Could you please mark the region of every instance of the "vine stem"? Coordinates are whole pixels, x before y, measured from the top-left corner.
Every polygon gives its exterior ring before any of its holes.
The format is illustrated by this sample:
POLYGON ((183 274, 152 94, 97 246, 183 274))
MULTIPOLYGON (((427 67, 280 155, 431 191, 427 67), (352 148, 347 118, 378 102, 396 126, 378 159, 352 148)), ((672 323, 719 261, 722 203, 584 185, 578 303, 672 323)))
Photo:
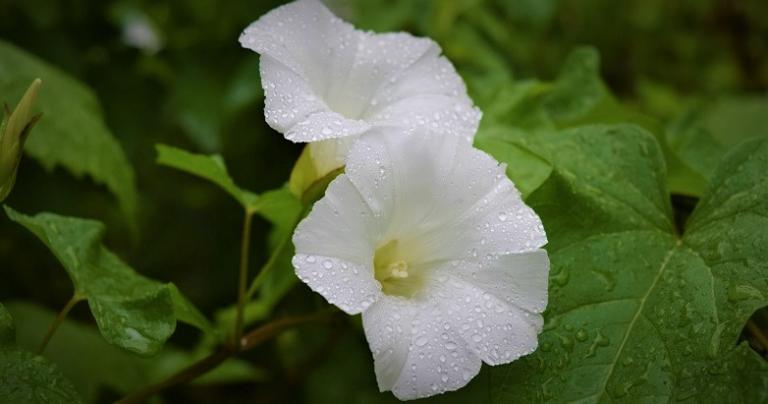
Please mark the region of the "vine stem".
POLYGON ((240 352, 248 350, 275 336, 287 328, 306 323, 326 320, 335 312, 327 311, 309 315, 283 318, 266 324, 249 332, 240 339, 238 346, 234 349, 229 346, 225 346, 220 349, 163 380, 131 394, 115 402, 115 404, 127 404, 142 403, 154 395, 168 388, 189 382, 214 369, 228 359, 235 356, 240 352))
POLYGON ((246 208, 245 212, 241 244, 241 250, 239 274, 238 289, 238 298, 236 312, 235 328, 231 347, 238 349, 240 345, 239 342, 242 336, 243 330, 243 321, 245 306, 248 299, 247 289, 249 257, 250 253, 251 225, 254 212, 246 208))
POLYGON ((41 342, 36 352, 39 355, 43 353, 47 345, 59 327, 63 322, 69 313, 76 304, 82 300, 82 297, 81 297, 75 293, 65 305, 54 320, 48 329, 41 342))
MULTIPOLYGON (((264 264, 257 275, 252 282, 246 293, 246 299, 250 299, 265 281, 267 276, 275 266, 279 258, 292 243, 292 239, 293 231, 286 234, 269 257, 268 261, 264 264)), ((297 216, 292 224, 291 229, 295 229, 298 224, 308 211, 309 207, 305 205, 297 216)))

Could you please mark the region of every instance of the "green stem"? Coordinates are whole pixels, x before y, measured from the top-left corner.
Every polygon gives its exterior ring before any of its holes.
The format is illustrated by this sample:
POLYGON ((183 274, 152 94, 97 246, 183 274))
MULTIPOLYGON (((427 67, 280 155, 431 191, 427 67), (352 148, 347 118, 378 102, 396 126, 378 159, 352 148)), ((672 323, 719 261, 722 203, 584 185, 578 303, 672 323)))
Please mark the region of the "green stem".
POLYGON ((286 329, 305 323, 325 320, 335 313, 327 311, 314 314, 296 317, 290 317, 279 319, 255 329, 242 337, 236 349, 225 347, 200 360, 159 382, 124 397, 116 402, 116 404, 125 404, 142 403, 154 395, 168 388, 189 382, 214 369, 228 359, 235 356, 240 352, 248 350, 277 335, 286 329))
POLYGON ((235 329, 231 346, 236 348, 240 346, 239 342, 242 336, 244 311, 248 296, 246 292, 246 285, 248 281, 248 275, 249 253, 253 212, 246 208, 244 219, 241 244, 241 250, 239 276, 238 289, 238 301, 236 311, 235 329))
POLYGON ((47 331, 43 339, 36 352, 39 355, 43 353, 47 345, 59 327, 63 322, 69 313, 76 304, 82 300, 82 298, 76 294, 65 304, 65 305, 59 313, 47 331))
POLYGON ((291 243, 292 233, 288 233, 280 242, 280 243, 272 253, 266 263, 262 267, 257 275, 252 282, 246 294, 247 298, 251 298, 264 282, 266 280, 267 274, 271 272, 272 268, 276 265, 277 261, 283 253, 287 246, 291 243))
POLYGON ((267 276, 276 265, 279 258, 292 243, 292 238, 295 228, 310 208, 305 206, 292 224, 291 231, 286 234, 272 253, 266 263, 262 267, 260 271, 251 284, 246 295, 249 300, 266 280, 267 276))

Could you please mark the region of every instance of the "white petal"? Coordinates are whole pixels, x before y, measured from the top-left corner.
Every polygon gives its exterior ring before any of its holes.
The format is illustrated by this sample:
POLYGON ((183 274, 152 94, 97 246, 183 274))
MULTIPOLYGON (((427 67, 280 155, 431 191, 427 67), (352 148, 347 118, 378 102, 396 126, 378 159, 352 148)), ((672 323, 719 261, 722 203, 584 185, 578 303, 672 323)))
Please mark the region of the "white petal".
POLYGON ((450 186, 445 186, 438 205, 435 209, 446 220, 432 227, 430 231, 418 236, 426 255, 437 261, 456 259, 484 259, 497 255, 533 251, 545 245, 547 241, 541 220, 531 208, 526 205, 512 183, 505 175, 505 165, 500 165, 491 157, 480 150, 469 148, 462 148, 460 153, 456 153, 455 162, 450 172, 450 186))
POLYGON ((261 80, 265 93, 265 119, 272 128, 280 132, 284 133, 311 114, 328 109, 325 103, 317 96, 302 77, 270 56, 265 54, 260 61, 261 80))
POLYGON ((425 397, 462 388, 479 372, 481 361, 464 343, 454 327, 450 326, 452 313, 443 309, 437 298, 412 299, 384 296, 369 309, 363 313, 363 321, 365 332, 374 356, 377 379, 381 391, 391 390, 396 397, 403 400, 425 397))
POLYGON ((534 351, 538 344, 537 335, 542 330, 543 318, 539 314, 527 312, 498 298, 494 295, 458 278, 450 277, 445 282, 454 298, 443 302, 452 314, 450 318, 453 325, 472 350, 477 355, 487 364, 494 365, 509 363, 534 351))
POLYGON ((372 264, 373 256, 380 231, 380 220, 373 215, 358 191, 345 175, 339 175, 329 186, 324 197, 314 204, 313 208, 309 215, 299 223, 294 233, 293 240, 297 254, 316 255, 335 257, 346 261, 364 264, 372 264))
POLYGON ((399 79, 399 75, 427 54, 437 56, 440 52, 439 46, 433 41, 427 38, 419 38, 406 33, 385 33, 379 34, 358 31, 358 46, 354 62, 345 83, 331 90, 328 96, 329 104, 342 106, 349 116, 356 116, 368 119, 380 108, 384 105, 375 95, 382 88, 393 85, 399 79))
POLYGON ((425 130, 420 130, 412 135, 404 132, 389 132, 385 134, 371 133, 358 140, 350 153, 347 163, 346 173, 375 212, 389 218, 386 238, 393 235, 398 236, 408 233, 417 233, 434 225, 435 207, 440 198, 456 152, 461 142, 457 137, 445 136, 425 130))
POLYGON ((388 105, 376 114, 372 119, 374 125, 383 126, 392 126, 399 125, 408 128, 426 128, 440 133, 444 136, 459 136, 466 144, 471 145, 478 127, 481 115, 480 111, 471 104, 468 99, 443 95, 426 94, 409 97, 388 105))
POLYGON ((296 254, 292 261, 298 277, 315 291, 327 299, 329 303, 333 304, 349 314, 357 314, 365 310, 381 296, 381 285, 373 278, 371 265, 365 265, 338 259, 338 258, 314 255, 296 254))
POLYGON ((329 111, 319 111, 311 114, 293 126, 285 132, 286 139, 296 142, 312 142, 351 136, 359 135, 370 129, 370 125, 366 121, 349 119, 335 112, 329 111))
POLYGON ((436 43, 431 52, 426 53, 417 61, 411 65, 396 77, 390 78, 388 85, 381 87, 376 96, 381 105, 388 105, 412 97, 420 95, 442 95, 456 98, 471 104, 471 102, 466 94, 466 88, 463 81, 453 66, 445 57, 441 56, 439 48, 436 43))
POLYGON ((351 25, 339 19, 317 0, 299 0, 274 9, 247 27, 240 37, 241 45, 262 55, 268 55, 284 65, 306 80, 318 95, 323 95, 327 89, 343 84, 354 60, 359 35, 351 25))
POLYGON ((421 257, 429 261, 465 259, 482 259, 496 255, 532 251, 546 244, 546 238, 541 221, 532 209, 525 205, 511 181, 505 176, 505 168, 484 152, 472 148, 454 137, 420 129, 411 135, 404 133, 388 133, 384 136, 369 134, 358 140, 349 155, 346 172, 374 212, 390 218, 385 239, 395 238, 421 252, 421 257))
POLYGON ((503 301, 531 313, 541 313, 546 309, 547 301, 549 262, 547 252, 541 249, 532 252, 504 255, 484 264, 481 269, 469 271, 455 271, 456 276, 503 301))
POLYGON ((330 302, 350 314, 359 313, 375 301, 380 296, 381 284, 374 278, 373 257, 380 230, 379 220, 374 217, 357 190, 345 175, 341 175, 330 184, 323 198, 315 204, 309 215, 298 225, 293 237, 296 253, 293 263, 298 277, 330 302))

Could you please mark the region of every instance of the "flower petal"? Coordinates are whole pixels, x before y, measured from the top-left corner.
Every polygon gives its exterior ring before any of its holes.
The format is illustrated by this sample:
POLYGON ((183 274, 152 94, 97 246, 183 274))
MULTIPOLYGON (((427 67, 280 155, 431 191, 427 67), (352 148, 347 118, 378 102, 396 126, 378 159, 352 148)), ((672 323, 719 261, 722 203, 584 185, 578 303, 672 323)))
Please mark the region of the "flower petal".
POLYGON ((313 209, 305 219, 301 221, 294 232, 293 239, 297 254, 315 255, 335 257, 347 261, 361 264, 372 265, 374 252, 380 231, 380 220, 373 215, 358 191, 346 176, 342 174, 331 182, 324 197, 313 205, 313 209))
POLYGON ((341 175, 330 184, 324 197, 316 203, 308 216, 298 225, 293 237, 296 253, 292 261, 298 277, 330 302, 350 314, 357 314, 371 305, 381 294, 381 284, 374 278, 373 257, 380 226, 378 219, 374 217, 357 190, 345 175, 341 175))
POLYGON ((296 142, 312 142, 345 137, 359 135, 370 129, 370 125, 367 122, 360 120, 349 119, 333 111, 320 111, 311 114, 288 129, 285 133, 286 139, 296 142))
POLYGON ((545 310, 547 303, 548 277, 549 271, 549 260, 546 250, 541 249, 525 253, 504 255, 484 264, 479 270, 455 272, 456 276, 503 301, 531 313, 541 313, 545 310))
POLYGON ((478 127, 481 115, 480 111, 471 104, 468 100, 463 97, 429 94, 410 96, 409 97, 390 104, 376 114, 372 119, 374 125, 383 126, 402 126, 406 128, 428 128, 445 136, 457 136, 464 140, 466 144, 471 145, 478 127))
POLYGON ((373 278, 371 265, 365 265, 347 261, 332 257, 314 255, 296 254, 292 260, 297 276, 313 290, 327 299, 329 303, 333 304, 349 314, 357 314, 365 310, 381 297, 381 285, 373 278))
POLYGON ((264 112, 266 122, 274 129, 282 133, 286 132, 296 124, 310 115, 328 108, 322 100, 316 96, 304 79, 296 73, 270 56, 265 54, 260 61, 261 80, 266 95, 264 112))
POLYGON ((394 234, 413 233, 418 232, 419 228, 428 228, 433 223, 425 219, 433 216, 435 205, 440 198, 441 186, 449 172, 456 150, 462 142, 457 137, 446 136, 421 129, 416 133, 408 133, 401 131, 373 132, 360 138, 351 151, 347 163, 346 172, 349 178, 353 182, 375 214, 388 218, 387 232, 383 240, 394 234))
POLYGON ((472 260, 489 258, 499 255, 533 251, 545 245, 547 241, 543 226, 537 214, 525 204, 512 182, 505 175, 505 165, 500 165, 488 154, 473 148, 463 148, 455 157, 455 162, 449 174, 450 186, 444 186, 435 214, 447 219, 432 226, 429 231, 413 236, 420 240, 425 255, 436 261, 466 259, 472 260))
POLYGON ((288 68, 307 81, 318 95, 324 94, 327 89, 343 85, 354 60, 359 34, 354 27, 335 16, 321 2, 314 0, 299 0, 274 9, 248 26, 240 36, 241 45, 262 55, 268 55, 288 68))
POLYGON ((508 303, 472 284, 456 277, 448 277, 445 283, 454 299, 446 300, 442 302, 452 314, 450 318, 453 325, 473 352, 489 365, 498 365, 512 362, 522 356, 532 353, 538 345, 537 336, 543 325, 543 318, 538 314, 528 312, 508 303))
POLYGON ((471 143, 480 118, 480 111, 473 107, 461 78, 447 59, 440 56, 441 48, 432 39, 415 37, 406 33, 376 33, 360 31, 336 17, 317 0, 300 0, 274 9, 246 28, 240 39, 241 45, 262 54, 261 71, 266 97, 265 115, 269 124, 294 142, 311 142, 361 134, 373 127, 394 127, 406 131, 418 126, 428 126, 442 131, 446 135, 457 135, 471 143))
POLYGON ((481 361, 462 341, 461 337, 450 325, 451 313, 443 309, 436 299, 405 299, 397 297, 384 296, 363 314, 363 326, 374 356, 377 379, 381 391, 391 390, 395 396, 402 400, 420 398, 458 389, 467 384, 480 371, 481 361))
POLYGON ((329 104, 342 106, 349 116, 357 116, 367 120, 383 105, 375 96, 378 91, 397 82, 401 73, 426 55, 439 55, 441 49, 432 39, 415 37, 407 33, 377 33, 357 31, 359 35, 357 52, 345 83, 331 90, 328 96, 329 104))

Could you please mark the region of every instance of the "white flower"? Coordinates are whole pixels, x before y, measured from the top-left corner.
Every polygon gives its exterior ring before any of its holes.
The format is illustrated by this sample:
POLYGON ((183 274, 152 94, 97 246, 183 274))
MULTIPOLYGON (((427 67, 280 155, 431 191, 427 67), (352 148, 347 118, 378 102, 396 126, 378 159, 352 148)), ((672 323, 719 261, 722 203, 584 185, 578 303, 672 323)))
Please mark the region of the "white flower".
POLYGON ((355 137, 378 128, 391 127, 408 130, 416 126, 429 126, 447 135, 460 136, 471 143, 481 116, 468 97, 462 80, 435 42, 426 38, 418 38, 406 33, 388 33, 378 34, 358 30, 335 16, 317 0, 299 0, 273 10, 246 28, 240 38, 241 45, 261 54, 260 66, 262 83, 266 96, 265 117, 268 124, 293 142, 316 142, 311 145, 312 156, 323 166, 321 173, 342 165, 355 137))
POLYGON ((348 314, 362 313, 364 329, 374 357, 377 380, 381 391, 391 390, 399 399, 415 399, 461 388, 478 373, 482 362, 492 365, 508 363, 535 350, 543 321, 541 315, 547 303, 548 256, 541 248, 547 242, 540 219, 523 201, 511 181, 505 175, 505 168, 488 155, 453 138, 420 132, 417 137, 403 134, 367 135, 358 140, 349 155, 345 173, 332 181, 326 193, 297 228, 293 238, 297 250, 292 262, 300 279, 348 314))

